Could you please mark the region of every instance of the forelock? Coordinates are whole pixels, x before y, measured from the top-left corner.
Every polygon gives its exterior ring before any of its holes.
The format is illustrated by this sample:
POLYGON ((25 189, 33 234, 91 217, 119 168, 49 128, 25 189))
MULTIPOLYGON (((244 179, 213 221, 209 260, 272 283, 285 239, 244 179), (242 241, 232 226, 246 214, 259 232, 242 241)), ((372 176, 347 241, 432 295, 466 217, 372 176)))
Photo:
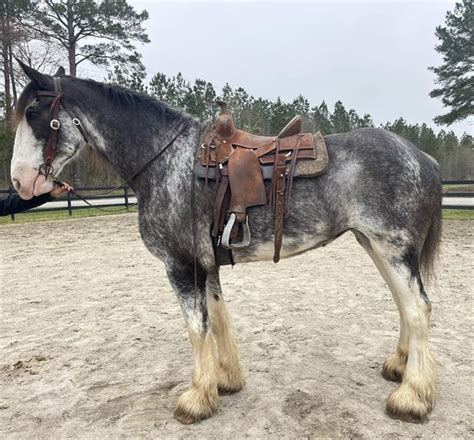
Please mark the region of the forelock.
POLYGON ((23 117, 28 106, 32 103, 36 96, 37 88, 33 83, 29 83, 25 88, 21 94, 17 102, 15 108, 14 119, 14 123, 15 129, 21 121, 23 117))

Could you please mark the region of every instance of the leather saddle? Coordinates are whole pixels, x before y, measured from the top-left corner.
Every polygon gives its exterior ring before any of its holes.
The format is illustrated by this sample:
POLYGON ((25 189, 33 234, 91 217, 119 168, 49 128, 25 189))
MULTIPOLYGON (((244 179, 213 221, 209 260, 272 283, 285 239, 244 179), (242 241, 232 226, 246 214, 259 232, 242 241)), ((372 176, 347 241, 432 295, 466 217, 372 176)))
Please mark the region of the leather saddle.
MULTIPOLYGON (((210 125, 203 136, 194 168, 195 175, 206 180, 214 180, 218 183, 214 201, 212 234, 215 239, 216 251, 221 247, 230 250, 244 248, 250 244, 251 237, 247 211, 250 207, 270 204, 274 212, 274 263, 279 261, 282 242, 284 219, 289 210, 289 203, 291 196, 294 177, 313 177, 323 173, 328 166, 328 157, 324 139, 320 133, 302 133, 302 118, 296 115, 280 132, 277 136, 260 136, 237 129, 225 102, 217 101, 221 109, 214 124, 210 125), (267 195, 265 180, 271 181, 267 195)), ((233 263, 231 255, 224 263, 218 261, 219 264, 233 263)))

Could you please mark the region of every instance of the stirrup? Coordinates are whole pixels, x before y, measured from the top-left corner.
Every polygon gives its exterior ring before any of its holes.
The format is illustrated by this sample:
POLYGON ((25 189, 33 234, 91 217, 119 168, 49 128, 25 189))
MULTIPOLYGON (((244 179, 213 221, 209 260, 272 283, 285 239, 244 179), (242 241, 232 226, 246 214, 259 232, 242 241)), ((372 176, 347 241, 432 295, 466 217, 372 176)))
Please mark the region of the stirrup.
POLYGON ((231 232, 235 223, 236 217, 235 213, 231 213, 230 217, 224 229, 221 240, 221 244, 224 248, 229 249, 236 249, 243 248, 249 246, 251 239, 249 226, 248 221, 248 215, 246 216, 245 223, 242 223, 243 236, 242 241, 235 243, 230 243, 230 238, 231 232))

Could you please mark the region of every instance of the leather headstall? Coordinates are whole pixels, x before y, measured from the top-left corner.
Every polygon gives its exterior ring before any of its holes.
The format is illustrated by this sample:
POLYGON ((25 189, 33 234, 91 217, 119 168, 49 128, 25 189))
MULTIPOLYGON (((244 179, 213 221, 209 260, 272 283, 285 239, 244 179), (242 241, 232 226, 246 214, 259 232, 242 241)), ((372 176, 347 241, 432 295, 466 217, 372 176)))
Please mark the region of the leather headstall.
MULTIPOLYGON (((42 171, 46 178, 54 171, 52 164, 57 154, 57 146, 59 130, 61 126, 59 119, 59 110, 61 99, 63 96, 60 79, 59 77, 53 77, 54 91, 48 91, 40 90, 36 92, 37 97, 50 97, 54 98, 51 104, 50 109, 51 118, 50 123, 49 134, 46 147, 43 152, 43 163, 40 169, 40 173, 42 171)), ((79 119, 70 115, 68 111, 64 109, 71 118, 74 125, 78 128, 86 143, 88 143, 88 137, 79 119)))

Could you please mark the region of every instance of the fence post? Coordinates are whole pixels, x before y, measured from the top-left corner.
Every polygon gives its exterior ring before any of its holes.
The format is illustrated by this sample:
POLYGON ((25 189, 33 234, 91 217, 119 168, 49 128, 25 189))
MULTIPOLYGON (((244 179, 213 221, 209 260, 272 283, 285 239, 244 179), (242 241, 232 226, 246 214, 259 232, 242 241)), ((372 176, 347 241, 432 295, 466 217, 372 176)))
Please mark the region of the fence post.
POLYGON ((127 210, 129 206, 128 191, 128 187, 126 186, 125 185, 124 190, 125 206, 127 210))
MULTIPOLYGON (((11 186, 10 185, 8 194, 10 197, 13 193, 13 190, 11 186)), ((9 215, 11 216, 11 220, 14 221, 15 221, 15 215, 16 214, 12 213, 9 215)))
POLYGON ((69 192, 67 192, 67 203, 69 216, 72 216, 72 208, 71 197, 71 193, 69 192))

